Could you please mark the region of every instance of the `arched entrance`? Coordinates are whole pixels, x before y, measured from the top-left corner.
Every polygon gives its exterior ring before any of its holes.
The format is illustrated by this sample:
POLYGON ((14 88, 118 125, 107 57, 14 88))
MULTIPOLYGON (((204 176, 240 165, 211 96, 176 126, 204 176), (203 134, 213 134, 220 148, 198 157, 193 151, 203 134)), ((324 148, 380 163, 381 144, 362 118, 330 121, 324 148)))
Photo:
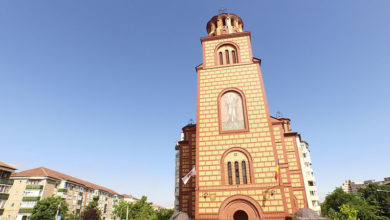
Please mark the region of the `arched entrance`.
POLYGON ((222 204, 219 210, 219 219, 230 220, 259 220, 263 219, 262 216, 262 212, 261 208, 257 202, 255 200, 248 196, 242 195, 235 195, 226 199, 222 204))
POLYGON ((248 216, 245 211, 239 210, 240 211, 236 211, 233 216, 234 220, 248 220, 248 216))

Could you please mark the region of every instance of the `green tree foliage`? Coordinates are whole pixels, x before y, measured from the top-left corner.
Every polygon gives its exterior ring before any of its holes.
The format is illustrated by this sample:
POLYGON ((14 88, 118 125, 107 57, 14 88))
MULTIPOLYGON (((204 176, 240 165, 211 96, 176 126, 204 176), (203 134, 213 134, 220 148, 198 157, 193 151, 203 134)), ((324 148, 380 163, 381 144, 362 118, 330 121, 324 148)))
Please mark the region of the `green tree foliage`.
POLYGON ((32 214, 29 219, 32 220, 54 220, 57 212, 58 206, 59 208, 59 215, 61 215, 63 219, 64 218, 66 217, 66 214, 68 210, 67 204, 61 197, 57 196, 51 196, 46 198, 39 201, 38 201, 37 205, 34 206, 32 214))
POLYGON ((174 211, 173 209, 160 209, 155 211, 155 215, 153 219, 152 217, 152 220, 169 220, 172 215, 173 215, 174 211))
POLYGON ((378 187, 384 190, 388 186, 379 186, 375 184, 371 184, 367 186, 360 189, 358 194, 350 193, 346 193, 340 188, 335 189, 332 193, 327 196, 325 200, 321 205, 322 214, 326 217, 333 219, 338 219, 342 220, 345 219, 374 220, 390 220, 387 213, 388 213, 390 206, 389 207, 390 201, 390 193, 382 192, 377 191, 378 187))
POLYGON ((340 208, 340 213, 338 213, 338 219, 343 220, 358 220, 358 210, 354 209, 351 205, 347 204, 342 204, 340 208))
POLYGON ((381 216, 388 217, 386 218, 390 219, 390 186, 388 185, 384 185, 370 184, 366 186, 359 189, 359 193, 362 198, 371 206, 376 208, 381 216))
POLYGON ((65 219, 68 220, 83 220, 83 218, 81 216, 72 214, 68 214, 67 218, 65 219))
POLYGON ((101 220, 102 213, 98 206, 98 202, 96 201, 93 201, 89 202, 82 214, 83 218, 83 220, 101 220))
POLYGON ((147 201, 147 197, 145 196, 141 196, 143 197, 139 200, 135 202, 127 202, 122 200, 115 204, 113 214, 118 217, 122 218, 120 219, 125 219, 126 217, 127 209, 128 211, 128 219, 135 220, 143 220, 147 219, 152 220, 169 220, 173 213, 173 210, 169 209, 166 209, 154 210, 152 206, 152 203, 148 202, 147 201))

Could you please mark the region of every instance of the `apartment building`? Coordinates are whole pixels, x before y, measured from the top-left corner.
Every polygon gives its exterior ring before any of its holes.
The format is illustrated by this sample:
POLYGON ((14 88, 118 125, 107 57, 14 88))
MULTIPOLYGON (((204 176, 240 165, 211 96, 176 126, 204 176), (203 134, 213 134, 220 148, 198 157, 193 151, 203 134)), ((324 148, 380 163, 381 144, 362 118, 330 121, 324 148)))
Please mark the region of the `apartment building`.
POLYGON ((302 169, 303 176, 306 193, 308 202, 308 207, 313 210, 320 214, 321 210, 317 188, 314 176, 313 168, 311 167, 312 163, 312 161, 310 155, 309 144, 306 142, 301 140, 299 135, 298 134, 296 141, 297 139, 297 143, 300 161, 302 169))
POLYGON ((131 195, 125 194, 121 195, 123 196, 123 200, 127 202, 135 202, 139 200, 139 198, 137 198, 131 195))
POLYGON ((347 180, 342 184, 341 188, 347 193, 357 193, 359 189, 360 188, 369 184, 373 184, 372 183, 380 185, 390 185, 390 177, 385 177, 383 181, 367 180, 358 182, 358 181, 351 180, 347 180))
POLYGON ((4 219, 3 218, 3 215, 4 209, 7 203, 9 196, 9 192, 13 184, 13 180, 10 180, 10 177, 12 173, 16 170, 16 168, 1 161, 0 162, 0 220, 4 219))
POLYGON ((70 213, 77 214, 81 213, 89 203, 94 200, 98 202, 98 206, 102 212, 102 220, 113 219, 113 206, 118 200, 123 199, 122 195, 110 189, 82 180, 53 170, 43 167, 42 167, 15 173, 11 177, 14 183, 9 193, 10 193, 9 200, 5 207, 2 220, 14 219, 19 220, 27 219, 31 215, 33 208, 37 203, 40 200, 53 195, 59 196, 67 202, 70 213))

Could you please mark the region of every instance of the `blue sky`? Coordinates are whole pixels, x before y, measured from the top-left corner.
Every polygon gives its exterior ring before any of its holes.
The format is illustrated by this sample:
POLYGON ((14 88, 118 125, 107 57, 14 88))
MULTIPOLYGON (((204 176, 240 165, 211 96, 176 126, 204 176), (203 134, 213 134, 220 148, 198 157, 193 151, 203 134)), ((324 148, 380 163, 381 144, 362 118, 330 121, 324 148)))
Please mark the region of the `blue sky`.
POLYGON ((292 120, 292 129, 301 133, 303 139, 310 143, 314 172, 321 198, 348 179, 362 180, 371 179, 380 180, 390 175, 388 158, 390 151, 388 138, 390 103, 388 97, 390 93, 390 12, 390 2, 386 0, 368 1, 288 1, 221 1, 159 1, 121 0, 113 1, 91 0, 78 1, 74 0, 62 1, 45 0, 35 1, 1 1, 0 9, 0 160, 16 165, 21 170, 44 166, 135 196, 147 195, 151 201, 164 206, 172 206, 174 198, 174 143, 180 136, 181 127, 196 115, 196 73, 194 67, 202 62, 200 38, 206 36, 206 23, 222 6, 243 18, 245 31, 251 31, 254 56, 262 59, 262 69, 271 115, 279 111, 292 120))

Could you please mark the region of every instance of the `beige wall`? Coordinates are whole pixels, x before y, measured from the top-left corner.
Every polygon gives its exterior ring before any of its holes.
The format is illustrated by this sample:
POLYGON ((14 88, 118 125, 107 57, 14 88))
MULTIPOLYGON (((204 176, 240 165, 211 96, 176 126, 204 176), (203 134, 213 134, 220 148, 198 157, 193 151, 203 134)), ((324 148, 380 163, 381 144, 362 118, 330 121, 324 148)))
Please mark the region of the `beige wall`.
POLYGON ((19 213, 20 206, 23 198, 24 191, 26 187, 27 179, 20 180, 16 179, 15 179, 12 187, 9 194, 9 198, 4 210, 4 212, 1 220, 10 219, 14 220, 17 216, 19 213), (10 218, 7 217, 10 216, 10 218))

